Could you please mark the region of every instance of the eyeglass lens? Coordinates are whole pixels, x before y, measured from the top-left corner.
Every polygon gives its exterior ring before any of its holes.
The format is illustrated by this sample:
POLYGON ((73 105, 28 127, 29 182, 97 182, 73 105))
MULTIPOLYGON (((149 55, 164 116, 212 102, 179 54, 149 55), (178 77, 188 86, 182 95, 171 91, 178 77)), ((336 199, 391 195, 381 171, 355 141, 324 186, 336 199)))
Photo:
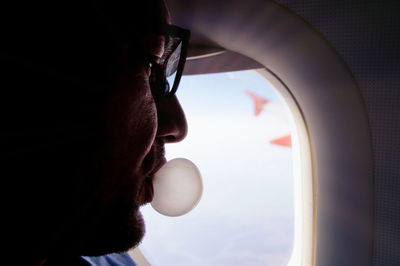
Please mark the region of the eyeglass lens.
POLYGON ((182 42, 180 42, 180 43, 170 56, 167 63, 165 71, 166 76, 167 80, 170 85, 170 90, 172 90, 173 89, 176 76, 179 63, 181 54, 182 46, 182 42))

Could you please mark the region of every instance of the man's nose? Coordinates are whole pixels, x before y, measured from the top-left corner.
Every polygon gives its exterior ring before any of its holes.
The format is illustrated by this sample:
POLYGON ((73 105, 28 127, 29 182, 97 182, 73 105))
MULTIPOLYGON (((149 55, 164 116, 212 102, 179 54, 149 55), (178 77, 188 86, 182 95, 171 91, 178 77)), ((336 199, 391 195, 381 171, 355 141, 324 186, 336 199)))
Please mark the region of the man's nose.
POLYGON ((183 110, 176 96, 160 99, 156 100, 157 111, 158 113, 158 124, 157 137, 164 139, 165 143, 173 143, 181 141, 186 137, 188 129, 185 115, 183 110))

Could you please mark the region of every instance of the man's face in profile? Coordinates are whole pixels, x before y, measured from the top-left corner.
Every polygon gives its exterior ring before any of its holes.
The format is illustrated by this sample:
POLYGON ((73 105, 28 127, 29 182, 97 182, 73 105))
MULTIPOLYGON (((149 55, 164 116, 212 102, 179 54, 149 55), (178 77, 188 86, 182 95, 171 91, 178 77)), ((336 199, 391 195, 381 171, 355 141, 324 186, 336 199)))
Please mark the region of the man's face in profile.
MULTIPOLYGON (((71 221, 65 221, 65 232, 61 235, 68 238, 67 245, 72 245, 66 249, 74 250, 78 253, 86 255, 99 255, 112 252, 124 251, 138 244, 144 234, 144 224, 139 207, 151 201, 153 194, 151 179, 155 172, 165 163, 164 150, 164 143, 181 141, 185 136, 187 131, 186 121, 182 110, 176 97, 164 98, 154 97, 149 84, 149 77, 151 73, 151 63, 144 61, 132 61, 128 55, 132 56, 145 54, 155 58, 161 58, 164 52, 165 40, 164 36, 153 32, 149 32, 136 41, 139 49, 133 50, 129 42, 123 42, 121 49, 121 66, 117 76, 115 86, 111 89, 107 98, 105 116, 107 137, 98 149, 91 163, 90 169, 86 169, 90 177, 83 176, 76 186, 76 217, 71 221), (72 224, 73 230, 69 231, 72 224)), ((164 4, 164 12, 162 17, 152 17, 169 23, 169 14, 164 4)))

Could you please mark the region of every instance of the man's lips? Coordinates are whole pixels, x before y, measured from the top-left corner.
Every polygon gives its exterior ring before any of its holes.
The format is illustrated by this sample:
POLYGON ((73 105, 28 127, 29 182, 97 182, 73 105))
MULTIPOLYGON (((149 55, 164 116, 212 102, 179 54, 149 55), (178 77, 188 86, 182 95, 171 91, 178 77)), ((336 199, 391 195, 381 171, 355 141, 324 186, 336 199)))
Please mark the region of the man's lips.
POLYGON ((142 195, 142 200, 141 204, 143 204, 150 203, 153 199, 154 195, 154 191, 152 182, 151 178, 146 178, 143 185, 141 193, 142 195))
POLYGON ((155 166, 151 172, 150 173, 149 177, 153 178, 154 175, 158 172, 160 168, 166 164, 166 162, 167 162, 165 157, 163 157, 158 160, 156 161, 158 161, 155 165, 155 166))
POLYGON ((165 156, 164 141, 158 137, 154 142, 150 150, 145 158, 143 162, 143 171, 144 169, 143 175, 145 179, 143 181, 142 187, 140 191, 139 199, 142 204, 150 203, 153 199, 154 194, 153 185, 152 181, 155 174, 166 162, 165 156))

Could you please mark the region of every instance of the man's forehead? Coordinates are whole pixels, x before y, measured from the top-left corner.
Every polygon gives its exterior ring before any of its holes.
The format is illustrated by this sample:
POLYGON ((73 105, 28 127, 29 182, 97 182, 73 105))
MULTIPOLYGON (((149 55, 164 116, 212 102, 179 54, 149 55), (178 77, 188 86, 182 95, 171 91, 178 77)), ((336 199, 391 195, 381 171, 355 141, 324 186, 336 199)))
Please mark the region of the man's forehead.
POLYGON ((162 5, 162 10, 165 20, 167 24, 171 24, 171 18, 170 13, 165 1, 164 0, 160 1, 162 2, 161 7, 162 5))
MULTIPOLYGON (((150 20, 154 20, 152 22, 148 21, 143 21, 144 25, 148 25, 153 24, 151 25, 156 25, 157 28, 163 25, 172 23, 171 22, 171 18, 169 10, 165 1, 163 0, 158 0, 156 1, 157 5, 155 6, 159 7, 155 10, 149 12, 152 13, 148 15, 151 15, 147 18, 150 20), (156 22, 155 24, 153 23, 156 22)), ((158 30, 160 29, 155 29, 158 30)))
POLYGON ((163 29, 165 25, 167 25, 171 24, 171 19, 169 10, 164 0, 160 0, 159 3, 159 5, 160 11, 155 13, 153 19, 159 23, 152 24, 154 23, 148 23, 146 24, 151 24, 156 27, 152 29, 149 29, 150 32, 158 33, 163 32, 163 29))
POLYGON ((105 4, 102 7, 105 16, 102 15, 99 17, 106 18, 106 24, 116 25, 118 31, 119 31, 123 34, 134 35, 138 38, 151 32, 157 33, 162 32, 164 25, 172 23, 171 22, 169 11, 164 0, 142 0, 138 1, 110 0, 105 0, 105 4))

